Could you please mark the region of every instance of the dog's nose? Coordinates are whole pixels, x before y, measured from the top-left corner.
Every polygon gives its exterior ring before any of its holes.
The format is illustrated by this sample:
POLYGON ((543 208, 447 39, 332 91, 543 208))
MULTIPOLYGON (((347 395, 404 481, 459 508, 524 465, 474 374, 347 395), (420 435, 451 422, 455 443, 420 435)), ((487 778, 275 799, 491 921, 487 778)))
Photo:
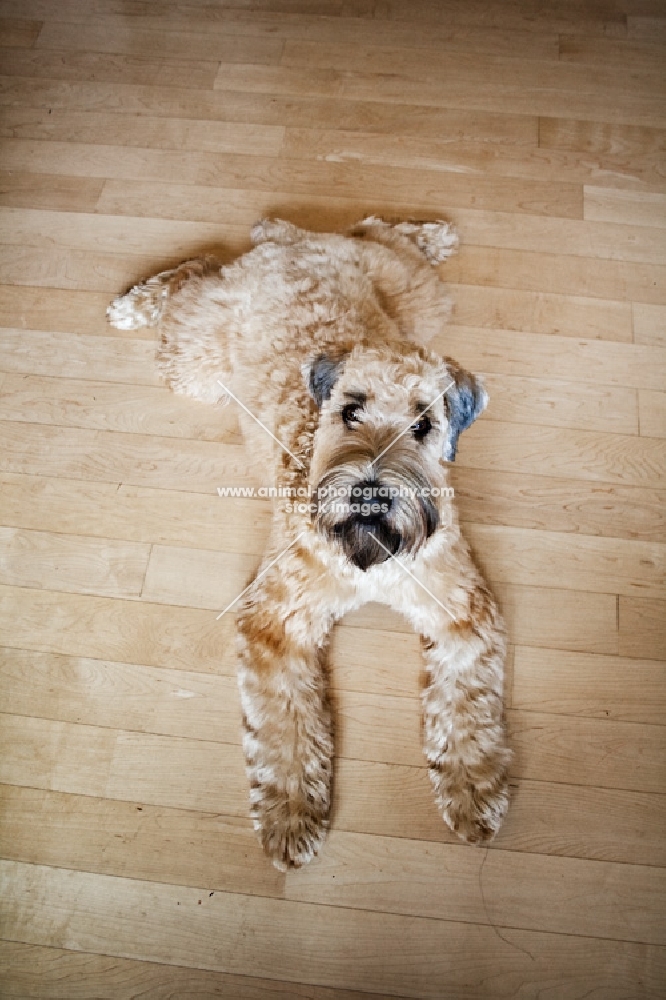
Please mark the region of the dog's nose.
POLYGON ((366 480, 355 485, 351 491, 351 501, 353 505, 358 505, 362 508, 356 515, 357 520, 364 523, 374 523, 387 514, 392 507, 393 501, 390 490, 379 482, 375 480, 366 480))

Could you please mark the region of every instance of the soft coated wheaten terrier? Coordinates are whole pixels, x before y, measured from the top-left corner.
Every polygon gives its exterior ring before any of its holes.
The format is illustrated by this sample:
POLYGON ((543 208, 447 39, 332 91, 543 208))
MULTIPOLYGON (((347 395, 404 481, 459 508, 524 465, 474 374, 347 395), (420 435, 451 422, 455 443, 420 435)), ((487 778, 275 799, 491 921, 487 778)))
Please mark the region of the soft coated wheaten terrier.
POLYGON ((424 748, 439 808, 447 825, 468 843, 487 841, 497 832, 508 806, 507 770, 510 754, 505 744, 502 704, 505 635, 499 613, 462 537, 447 485, 447 462, 454 460, 458 436, 483 410, 488 399, 478 379, 424 347, 449 317, 449 300, 433 266, 451 253, 457 240, 445 223, 389 225, 373 217, 355 226, 349 236, 313 234, 278 220, 261 222, 251 231, 255 249, 227 267, 208 257, 189 262, 140 284, 109 306, 109 322, 122 329, 159 325, 158 367, 173 390, 210 402, 227 401, 229 391, 261 421, 282 446, 246 416, 255 456, 286 494, 311 497, 312 503, 276 505, 270 541, 257 577, 243 598, 238 619, 239 676, 253 819, 265 849, 278 868, 303 865, 317 853, 328 827, 333 747, 324 655, 330 628, 343 614, 370 601, 380 601, 403 614, 421 636, 426 668, 422 698, 424 748))

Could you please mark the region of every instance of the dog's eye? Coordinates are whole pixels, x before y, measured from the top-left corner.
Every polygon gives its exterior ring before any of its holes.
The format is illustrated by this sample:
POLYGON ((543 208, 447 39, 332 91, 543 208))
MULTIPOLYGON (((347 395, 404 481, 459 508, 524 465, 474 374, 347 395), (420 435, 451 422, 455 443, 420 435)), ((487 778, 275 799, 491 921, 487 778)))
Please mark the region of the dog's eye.
POLYGON ((422 415, 419 420, 412 425, 411 430, 414 438, 418 441, 423 440, 431 430, 432 426, 431 419, 426 415, 422 415))
POLYGON ((347 427, 351 427, 356 424, 360 423, 358 415, 358 412, 361 408, 359 404, 355 403, 351 403, 346 405, 342 408, 341 415, 343 421, 347 427))

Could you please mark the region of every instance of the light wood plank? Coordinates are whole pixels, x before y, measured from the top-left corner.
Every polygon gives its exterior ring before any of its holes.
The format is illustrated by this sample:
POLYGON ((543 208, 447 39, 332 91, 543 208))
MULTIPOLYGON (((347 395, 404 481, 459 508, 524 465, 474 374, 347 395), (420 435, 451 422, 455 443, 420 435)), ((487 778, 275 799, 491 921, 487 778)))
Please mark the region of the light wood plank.
POLYGON ((254 485, 256 470, 242 445, 130 434, 32 424, 24 424, 8 421, 3 424, 5 451, 0 461, 4 471, 52 475, 91 481, 110 482, 169 489, 186 487, 187 491, 213 494, 217 487, 229 484, 244 486, 254 485), (151 459, 145 461, 147 452, 151 459))
POLYGON ((231 975, 207 970, 133 960, 12 942, 0 941, 0 967, 7 996, 45 1000, 89 1000, 91 990, 99 1000, 134 1000, 138 992, 148 992, 153 1000, 171 1000, 174 994, 202 998, 227 998, 231 1000, 291 1000, 395 1000, 395 995, 338 990, 286 981, 280 983, 274 980, 231 975))
MULTIPOLYGON (((519 3, 448 4, 443 14, 438 5, 427 1, 413 4, 407 17, 401 4, 383 2, 381 6, 367 0, 243 0, 226 1, 211 10, 204 4, 189 5, 184 13, 176 2, 164 3, 151 12, 151 17, 178 22, 192 18, 207 25, 221 23, 226 31, 235 22, 248 24, 244 31, 254 32, 255 17, 262 23, 267 20, 273 31, 273 25, 283 23, 291 31, 292 20, 318 16, 335 18, 331 30, 336 30, 338 20, 367 18, 367 36, 372 38, 373 17, 379 20, 379 29, 393 29, 389 37, 404 41, 403 32, 410 25, 419 32, 419 38, 438 31, 441 26, 448 31, 452 26, 487 30, 509 30, 548 35, 570 32, 615 37, 625 37, 625 17, 620 6, 605 4, 587 9, 567 2, 551 5, 539 18, 535 18, 529 8, 525 11, 519 3)), ((9 16, 17 16, 24 10, 31 17, 49 17, 55 20, 75 21, 81 17, 81 9, 75 0, 63 0, 55 12, 47 0, 3 0, 3 10, 9 16)), ((130 12, 134 15, 145 16, 147 8, 138 0, 124 0, 123 7, 104 0, 92 0, 89 12, 98 16, 130 12)))
MULTIPOLYGON (((254 192, 267 192, 279 197, 280 193, 319 197, 324 190, 334 197, 353 199, 356 205, 363 201, 376 204, 377 192, 381 189, 383 203, 412 204, 416 209, 440 213, 453 206, 519 214, 552 216, 582 219, 583 206, 581 185, 563 182, 544 183, 511 177, 480 178, 457 175, 448 178, 444 193, 440 171, 421 169, 416 180, 411 169, 384 166, 286 159, 236 153, 189 152, 166 148, 159 149, 64 142, 45 142, 17 138, 3 142, 3 167, 8 170, 164 183, 195 184, 254 192)), ((28 227, 30 216, 15 221, 28 227)), ((4 240, 11 241, 11 228, 4 240)), ((128 245, 125 252, 138 252, 128 245)), ((206 236, 205 226, 201 231, 201 239, 206 236)), ((4 226, 11 224, 7 216, 4 226)), ((162 223, 162 232, 169 229, 162 223)))
MULTIPOLYGON (((157 435, 236 443, 240 441, 236 411, 230 406, 202 406, 172 393, 164 386, 132 386, 125 383, 99 382, 77 379, 24 375, 6 375, 0 389, 0 419, 157 435)), ((99 337, 101 368, 105 345, 99 337)))
POLYGON ((618 653, 616 597, 606 594, 587 594, 542 588, 496 585, 495 590, 499 598, 500 606, 513 641, 526 645, 604 653, 618 653))
MULTIPOLYGON (((239 746, 241 733, 239 698, 234 679, 100 662, 7 651, 2 653, 2 676, 8 693, 4 709, 57 722, 76 722, 83 718, 87 723, 153 736, 183 737, 239 746), (26 666, 34 658, 33 701, 28 705, 16 689, 18 677, 25 682, 26 666), (134 682, 142 695, 123 717, 120 693, 134 682), (48 695, 48 685, 62 692, 60 705, 55 706, 48 695), (155 691, 155 708, 147 721, 144 706, 155 691)), ((664 727, 586 718, 570 718, 533 711, 511 710, 507 714, 510 743, 515 753, 512 769, 513 778, 557 781, 599 787, 658 792, 662 790, 666 748, 664 727)), ((338 758, 425 768, 420 735, 420 713, 417 695, 420 661, 414 656, 413 672, 405 686, 411 688, 411 698, 348 692, 337 681, 335 662, 332 666, 332 685, 336 724, 336 751, 338 758)))
POLYGON ((666 260, 663 252, 664 238, 656 224, 639 226, 639 222, 629 225, 613 221, 578 221, 532 216, 516 219, 515 215, 502 212, 481 212, 456 208, 450 212, 452 220, 465 235, 466 245, 474 247, 495 247, 510 250, 556 253, 572 257, 641 262, 662 266, 666 260))
MULTIPOLYGON (((326 853, 311 867, 286 880, 286 898, 307 902, 389 912, 566 933, 579 929, 580 934, 663 944, 664 932, 660 904, 664 891, 663 876, 650 868, 540 856, 522 856, 504 851, 472 852, 458 845, 429 845, 427 852, 416 842, 334 831, 329 835, 326 853), (356 869, 361 877, 355 880, 347 873, 356 869), (575 884, 575 907, 570 904, 575 884)), ((266 896, 282 896, 285 880, 263 858, 249 823, 225 821, 205 814, 132 804, 2 785, 0 793, 9 820, 1 835, 6 859, 156 881, 168 871, 171 883, 190 886, 207 885, 212 891, 241 891, 266 896), (255 880, 243 886, 240 865, 243 850, 254 858, 255 880), (38 830, 28 825, 36 809, 44 816, 38 830), (196 852, 187 849, 194 837, 203 849, 196 852)))
POLYGON ((84 533, 93 537, 116 538, 230 552, 259 552, 268 539, 272 509, 270 502, 257 498, 225 497, 180 491, 133 487, 123 483, 87 481, 7 474, 0 477, 0 523, 15 527, 38 529, 47 526, 50 530, 70 534, 84 533))
MULTIPOLYGON (((59 109, 5 107, 0 114, 0 136, 12 138, 73 143, 109 145, 110 140, 117 141, 124 147, 138 146, 142 148, 165 149, 234 154, 247 154, 265 157, 276 156, 282 147, 285 129, 280 126, 266 125, 249 125, 242 122, 202 121, 183 118, 140 116, 130 116, 114 113, 97 113, 59 109)), ((47 54, 39 53, 42 59, 47 54)))
POLYGON ((154 28, 146 30, 134 25, 128 26, 124 18, 116 22, 97 19, 76 24, 49 20, 45 22, 36 44, 37 48, 64 50, 69 48, 126 55, 150 54, 155 57, 200 60, 216 60, 226 63, 276 64, 280 59, 284 45, 280 39, 238 36, 214 35, 187 30, 165 31, 154 28))
POLYGON ((42 22, 23 18, 9 18, 1 17, 0 22, 0 45, 9 48, 32 48, 42 28, 42 22))
POLYGON ((666 493, 662 491, 541 476, 454 467, 451 473, 456 502, 463 522, 541 529, 607 537, 628 538, 666 542, 666 493))
POLYGON ((663 941, 651 919, 660 922, 658 914, 662 891, 661 880, 651 881, 656 871, 607 863, 510 853, 496 849, 485 852, 471 852, 455 845, 428 844, 427 851, 413 841, 331 831, 325 855, 301 873, 287 875, 286 896, 290 899, 363 909, 376 909, 449 919, 464 919, 477 923, 488 921, 493 925, 528 926, 526 920, 539 911, 533 929, 570 933, 574 927, 583 935, 633 939, 632 928, 639 924, 638 934, 658 943, 663 941), (641 914, 631 887, 644 894, 646 912, 641 914))
POLYGON ((479 420, 463 438, 457 458, 463 468, 496 469, 509 467, 515 472, 530 475, 551 475, 626 485, 657 487, 663 482, 663 468, 666 455, 662 442, 657 439, 587 431, 512 424, 501 421, 479 420))
POLYGON ((102 243, 106 253, 144 255, 149 254, 152 246, 161 245, 163 253, 185 260, 212 251, 225 241, 226 232, 235 235, 236 226, 228 230, 216 225, 167 220, 142 220, 140 231, 136 231, 127 218, 84 213, 71 213, 0 207, 0 222, 6 244, 41 247, 45 241, 54 249, 96 251, 102 243))
POLYGON ((452 66, 451 76, 444 73, 430 84, 429 80, 356 73, 347 74, 343 84, 343 96, 353 101, 365 101, 373 98, 389 104, 413 103, 431 107, 465 108, 501 112, 510 107, 511 111, 539 117, 572 115, 577 118, 596 120, 599 116, 615 124, 636 124, 659 128, 665 128, 666 118, 663 111, 662 79, 645 71, 632 81, 633 72, 618 73, 613 83, 610 74, 584 82, 594 76, 590 67, 579 67, 583 71, 578 78, 571 73, 568 78, 553 79, 553 90, 543 85, 550 74, 544 73, 544 64, 535 64, 531 75, 513 71, 516 65, 497 59, 492 74, 482 74, 476 79, 474 69, 458 78, 452 66))
MULTIPOLYGON (((455 136, 406 137, 402 135, 376 134, 354 130, 337 129, 331 130, 290 127, 286 131, 282 155, 292 158, 362 163, 392 164, 402 168, 438 170, 448 177, 458 171, 478 177, 486 175, 521 177, 532 180, 538 179, 593 184, 601 182, 611 188, 638 188, 663 185, 664 178, 663 157, 659 152, 645 152, 641 158, 626 152, 613 153, 602 151, 596 153, 556 148, 533 148, 485 137, 483 141, 461 141, 455 136)), ((29 131, 14 129, 12 134, 33 137, 29 131)))
MULTIPOLYGON (((352 191, 345 183, 341 196, 294 193, 286 188, 291 182, 284 177, 284 190, 265 191, 204 185, 112 180, 106 182, 97 206, 98 211, 111 215, 133 215, 139 217, 206 221, 219 220, 219 224, 250 228, 259 216, 278 214, 307 229, 336 231, 348 229, 368 213, 368 199, 373 196, 352 191)), ((501 217, 493 213, 487 232, 483 225, 486 213, 470 210, 474 219, 469 225, 470 243, 497 245, 527 245, 532 241, 541 245, 540 222, 536 217, 526 217, 524 227, 517 223, 515 215, 511 215, 504 225, 501 217)), ((417 214, 436 218, 445 213, 460 229, 465 227, 466 210, 442 210, 441 194, 425 187, 408 202, 396 202, 396 198, 404 199, 404 193, 396 189, 393 201, 383 201, 376 212, 395 218, 417 214)), ((644 257, 653 245, 657 248, 652 256, 659 258, 660 246, 652 230, 642 236, 631 246, 621 231, 612 253, 638 259, 644 257)), ((477 199, 483 203, 483 192, 472 193, 470 182, 456 179, 448 191, 451 203, 472 204, 477 199)), ((585 248, 592 256, 598 249, 602 258, 612 252, 593 235, 585 248)), ((555 240, 570 249, 570 241, 556 233, 555 240)), ((298 175, 299 161, 279 161, 294 165, 294 178, 298 175)), ((531 202, 536 212, 542 211, 542 201, 531 202)), ((238 176, 235 183, 243 183, 238 176)))
POLYGON ((445 277, 454 305, 454 321, 459 326, 499 329, 600 340, 632 342, 632 317, 630 304, 625 302, 554 294, 488 286, 453 284, 445 277))
POLYGON ((627 38, 634 40, 657 42, 661 44, 666 43, 666 19, 663 17, 649 17, 633 16, 627 18, 627 38))
POLYGON ((38 588, 47 586, 49 589, 114 597, 138 597, 141 593, 148 562, 150 546, 140 543, 93 539, 81 536, 55 534, 42 531, 28 531, 0 526, 0 582, 5 585, 38 588))
POLYGON ((511 699, 513 707, 528 712, 547 712, 566 716, 589 717, 661 725, 666 723, 666 664, 656 661, 604 656, 596 654, 572 653, 517 645, 515 649, 511 699))
POLYGON ((596 340, 574 339, 570 337, 547 336, 495 329, 490 336, 487 330, 450 324, 435 340, 434 346, 445 355, 450 354, 469 368, 483 373, 532 377, 541 377, 547 373, 548 377, 576 381, 580 380, 588 384, 625 386, 662 390, 666 373, 666 352, 657 346, 638 344, 608 343, 596 340))
MULTIPOLYGON (((339 230, 347 228, 364 215, 368 205, 348 196, 312 199, 293 195, 288 191, 272 191, 271 199, 258 197, 254 191, 222 188, 212 192, 207 186, 159 184, 153 189, 153 182, 134 182, 130 185, 117 181, 106 183, 98 205, 100 213, 181 219, 219 219, 221 223, 250 227, 260 214, 276 214, 275 204, 279 205, 279 213, 306 228, 339 230), (204 215, 210 204, 210 215, 204 215)), ((470 246, 542 251, 599 259, 618 260, 657 264, 666 263, 663 238, 658 227, 645 225, 641 228, 607 222, 579 222, 503 212, 478 211, 470 208, 447 207, 446 214, 470 246)), ((412 209, 436 217, 441 214, 441 196, 424 186, 419 195, 411 201, 412 209)), ((452 206, 483 202, 482 192, 472 197, 468 189, 455 178, 447 191, 452 206)), ((526 213, 532 205, 536 214, 544 210, 540 191, 532 203, 526 191, 523 205, 526 213)), ((391 217, 409 216, 410 210, 407 205, 394 204, 389 206, 391 217)), ((293 166, 301 161, 289 161, 293 166)), ((395 197, 404 197, 400 191, 395 197)))
POLYGON ((186 669, 210 673, 232 674, 235 669, 232 619, 224 617, 219 623, 209 611, 151 605, 147 602, 125 601, 93 596, 68 594, 0 586, 0 642, 28 649, 186 669))
POLYGON ((663 726, 651 726, 605 719, 582 719, 531 711, 523 712, 513 709, 507 713, 509 737, 515 755, 511 772, 519 779, 562 781, 571 784, 593 785, 597 788, 623 788, 639 791, 663 793, 666 770, 666 731, 663 726))
MULTIPOLYGON (((0 285, 0 327, 67 333, 125 337, 129 339, 141 339, 141 331, 117 331, 107 323, 105 312, 111 297, 105 292, 8 285, 0 285)), ((144 331, 145 339, 153 340, 155 334, 151 328, 144 331)))
POLYGON ((463 245, 458 256, 451 258, 446 265, 447 279, 458 283, 488 285, 532 291, 613 299, 620 298, 653 304, 663 305, 666 298, 665 269, 660 266, 551 254, 544 250, 539 253, 539 268, 535 270, 533 253, 527 251, 468 246, 463 245))
POLYGON ((361 913, 334 907, 322 908, 315 923, 313 905, 220 893, 208 898, 200 889, 174 888, 153 883, 6 862, 2 864, 3 883, 15 924, 14 939, 38 944, 48 939, 55 945, 93 951, 103 945, 125 956, 207 967, 236 974, 245 973, 281 979, 297 978, 322 985, 398 992, 414 997, 452 998, 470 985, 470 969, 466 954, 469 948, 478 956, 471 985, 477 992, 499 964, 509 963, 512 974, 507 984, 497 983, 496 997, 512 995, 514 984, 528 974, 536 984, 550 978, 553 966, 567 965, 570 998, 588 980, 591 969, 605 968, 603 985, 610 1000, 623 996, 639 969, 647 997, 657 997, 664 958, 662 950, 633 944, 571 938, 526 931, 506 930, 500 938, 492 928, 397 915, 361 913), (239 910, 255 930, 249 942, 238 929, 239 910), (73 914, 65 928, 57 915, 65 908, 73 914))
POLYGON ((647 192, 630 192, 590 185, 584 185, 584 219, 619 224, 633 227, 637 226, 654 227, 662 229, 666 227, 666 194, 647 192))
POLYGON ((619 654, 625 656, 666 660, 666 601, 646 598, 628 597, 619 597, 619 654))
POLYGON ((634 338, 637 344, 659 347, 666 347, 666 307, 639 303, 634 303, 632 307, 633 314, 634 338))
POLYGON ((3 685, 3 708, 8 713, 74 723, 82 722, 103 728, 239 744, 241 733, 241 713, 237 683, 234 674, 203 673, 9 648, 0 648, 0 669, 3 685))
POLYGON ((487 418, 543 426, 576 427, 584 426, 588 429, 627 434, 638 432, 637 394, 633 390, 619 387, 615 388, 543 378, 527 379, 503 374, 489 376, 485 381, 492 403, 487 418))
POLYGON ((501 527, 467 524, 465 533, 478 561, 491 581, 532 586, 549 585, 568 590, 578 590, 602 593, 616 593, 640 597, 657 597, 666 593, 666 546, 624 539, 611 539, 501 527))
MULTIPOLYGON (((241 817, 247 814, 247 782, 241 746, 4 715, 1 728, 3 750, 0 780, 7 784, 241 817)), ((664 844, 659 835, 665 807, 664 796, 631 790, 519 778, 514 785, 513 805, 496 844, 508 849, 663 866, 664 844), (566 814, 543 828, 543 811, 580 809, 585 800, 589 815, 573 830, 566 814)), ((440 842, 456 842, 436 811, 426 768, 337 757, 335 823, 337 829, 440 842)))
MULTIPOLYGON (((266 5, 253 5, 244 11, 240 6, 221 5, 214 7, 198 5, 161 4, 150 8, 134 6, 131 23, 141 30, 173 31, 181 29, 200 32, 204 30, 212 35, 267 37, 293 40, 381 45, 398 45, 402 47, 436 47, 444 51, 456 51, 558 58, 558 46, 555 32, 540 34, 532 32, 481 26, 475 27, 430 23, 426 32, 421 25, 383 20, 373 17, 372 3, 366 2, 367 10, 347 10, 336 9, 334 18, 310 11, 302 2, 290 11, 286 3, 279 12, 270 12, 266 5)), ((55 11, 48 11, 49 21, 83 21, 81 8, 75 4, 65 3, 55 11)), ((120 10, 105 4, 98 8, 99 18, 104 17, 106 26, 118 25, 120 10)), ((39 11, 44 16, 44 7, 30 8, 39 11)))
POLYGON ((311 127, 358 128, 372 132, 397 132, 406 135, 456 134, 460 139, 484 137, 488 134, 533 146, 536 142, 537 119, 528 115, 487 112, 479 110, 387 105, 374 101, 354 102, 335 97, 335 77, 323 70, 319 77, 308 70, 305 81, 301 72, 291 81, 284 70, 277 76, 275 68, 252 66, 251 72, 229 65, 216 82, 232 85, 232 90, 210 94, 206 89, 164 88, 147 85, 124 85, 102 82, 67 83, 47 80, 16 81, 10 77, 0 78, 0 106, 36 107, 80 111, 118 112, 172 118, 235 121, 256 124, 302 127, 305 120, 311 127))
POLYGON ((204 608, 219 611, 225 608, 243 589, 246 581, 250 580, 256 567, 257 558, 251 555, 214 553, 203 550, 157 546, 152 549, 154 556, 150 561, 144 589, 144 598, 151 602, 204 608))
POLYGON ((663 50, 659 45, 622 39, 584 37, 577 35, 561 35, 559 39, 559 57, 562 61, 581 63, 589 65, 618 65, 624 68, 632 66, 642 69, 650 67, 658 71, 663 68, 663 50))
POLYGON ((208 885, 211 892, 223 890, 277 897, 283 896, 285 876, 267 862, 249 819, 218 816, 212 812, 206 813, 49 791, 36 788, 2 785, 0 791, 3 818, 0 830, 0 848, 3 858, 67 868, 191 886, 208 885), (41 823, 30 822, 37 812, 41 815, 41 823))
POLYGON ((618 125, 603 121, 589 121, 548 116, 539 119, 539 148, 568 150, 600 155, 640 157, 654 153, 663 155, 666 150, 666 133, 663 128, 653 128, 632 124, 618 125))
MULTIPOLYGON (((235 670, 234 650, 229 646, 233 632, 232 618, 226 615, 218 622, 209 610, 122 601, 86 595, 52 594, 46 591, 0 587, 0 642, 28 649, 232 675, 235 670)), ((525 645, 615 654, 619 651, 615 596, 501 585, 496 588, 512 641, 525 645)), ((348 620, 351 628, 340 627, 333 632, 330 658, 339 671, 349 671, 348 689, 404 694, 395 666, 405 659, 397 653, 395 627, 385 635, 374 630, 387 625, 384 613, 377 622, 377 611, 372 606, 348 620), (359 638, 358 627, 369 628, 369 633, 359 638)), ((416 667, 417 638, 410 632, 401 640, 412 653, 404 665, 411 677, 416 667)))
MULTIPOLYGON (((0 63, 3 75, 8 77, 15 76, 30 79, 64 80, 76 82, 105 82, 121 84, 154 85, 156 79, 160 80, 162 85, 198 89, 212 87, 219 68, 218 60, 184 60, 171 57, 166 61, 158 57, 139 53, 132 55, 71 50, 63 51, 40 48, 24 49, 0 48, 0 63)), ((29 122, 34 117, 26 107, 26 118, 29 122)), ((51 5, 48 16, 52 17, 56 7, 51 5)))
POLYGON ((155 363, 155 344, 153 340, 118 338, 111 336, 90 337, 76 333, 35 331, 5 328, 0 331, 0 338, 3 347, 2 364, 5 371, 26 374, 41 374, 45 376, 74 376, 78 379, 84 379, 88 376, 105 376, 99 382, 134 384, 158 387, 159 380, 155 363))
POLYGON ((107 301, 136 282, 137 276, 145 277, 176 265, 182 261, 182 257, 153 256, 125 256, 76 250, 66 251, 44 246, 35 248, 0 244, 0 284, 13 284, 17 286, 37 286, 71 290, 104 291, 107 301))
POLYGON ((226 815, 245 816, 247 787, 243 755, 240 746, 197 740, 187 740, 138 733, 4 715, 0 721, 4 763, 0 767, 0 781, 20 785, 130 801, 135 803, 171 806, 202 811, 218 811, 226 815), (11 743, 18 745, 14 752, 10 748, 11 743))
MULTIPOLYGON (((585 90, 584 97, 591 103, 598 90, 605 90, 607 94, 623 88, 640 90, 654 84, 657 93, 663 85, 662 67, 653 65, 647 60, 638 67, 627 67, 622 60, 582 66, 574 62, 540 59, 536 61, 514 53, 488 53, 482 61, 471 52, 452 52, 443 60, 428 48, 392 47, 357 44, 318 43, 286 39, 280 66, 332 68, 351 74, 351 79, 344 86, 344 93, 354 92, 357 78, 364 82, 372 73, 383 77, 375 83, 375 90, 382 96, 388 92, 384 82, 399 79, 409 94, 415 80, 423 84, 420 101, 427 104, 433 99, 430 95, 438 91, 440 100, 456 102, 458 85, 464 85, 465 94, 486 97, 486 88, 493 86, 511 93, 511 104, 515 108, 527 93, 537 93, 539 86, 556 98, 565 93, 585 90)), ((609 116, 608 102, 605 108, 605 117, 609 116)), ((42 44, 43 31, 38 44, 42 44)))
POLYGON ((639 392, 640 430, 641 435, 652 437, 666 437, 666 393, 644 390, 639 392))
POLYGON ((502 3, 497 1, 480 4, 467 4, 463 3, 447 4, 444 9, 434 0, 416 0, 408 10, 397 0, 385 0, 377 12, 378 16, 399 21, 424 21, 426 25, 451 22, 496 27, 509 24, 523 30, 536 32, 555 31, 562 33, 570 30, 581 34, 623 36, 624 18, 618 6, 604 3, 583 8, 566 2, 552 4, 536 19, 529 5, 526 10, 520 3, 502 3))
POLYGON ((0 206, 14 208, 45 209, 62 212, 92 212, 102 192, 103 181, 98 179, 72 178, 56 175, 26 174, 0 171, 0 206))
MULTIPOLYGON (((663 795, 544 782, 523 779, 512 783, 512 798, 509 813, 495 844, 503 849, 634 863, 662 865, 664 856, 661 832, 665 808, 663 795)), ((345 761, 338 769, 336 828, 385 836, 452 843, 455 836, 447 832, 432 803, 432 790, 424 769, 345 761)))
MULTIPOLYGON (((241 735, 241 710, 236 677, 219 674, 208 674, 0 647, 0 673, 3 684, 3 707, 8 713, 60 722, 78 723, 150 734, 239 744, 241 735)), ((420 667, 419 651, 412 650, 412 657, 394 669, 398 675, 393 685, 409 692, 410 697, 366 693, 345 689, 351 674, 342 674, 333 661, 331 681, 335 714, 336 752, 340 757, 421 766, 425 766, 420 737, 420 708, 417 696, 420 667)))

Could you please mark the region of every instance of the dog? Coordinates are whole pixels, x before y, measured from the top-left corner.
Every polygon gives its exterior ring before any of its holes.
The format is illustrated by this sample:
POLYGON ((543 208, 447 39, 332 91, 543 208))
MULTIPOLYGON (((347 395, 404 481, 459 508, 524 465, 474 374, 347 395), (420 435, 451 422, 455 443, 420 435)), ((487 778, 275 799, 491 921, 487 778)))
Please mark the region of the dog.
POLYGON ((172 390, 213 404, 235 399, 257 463, 274 476, 284 495, 312 497, 310 504, 287 504, 275 510, 270 540, 257 575, 243 597, 237 619, 238 669, 252 817, 265 851, 280 870, 302 866, 318 853, 329 826, 333 746, 325 667, 326 640, 335 621, 369 601, 381 601, 405 616, 420 635, 425 663, 422 697, 424 750, 437 803, 447 825, 466 843, 483 843, 494 837, 507 811, 509 750, 505 738, 502 700, 506 634, 496 605, 461 535, 447 480, 447 464, 455 459, 458 437, 483 411, 488 401, 481 380, 426 347, 449 319, 451 303, 435 267, 455 250, 456 236, 445 222, 389 224, 373 216, 355 225, 347 235, 316 234, 279 220, 263 220, 251 230, 254 249, 226 267, 210 256, 190 261, 132 288, 109 306, 108 319, 117 328, 159 327, 158 367, 172 390))

